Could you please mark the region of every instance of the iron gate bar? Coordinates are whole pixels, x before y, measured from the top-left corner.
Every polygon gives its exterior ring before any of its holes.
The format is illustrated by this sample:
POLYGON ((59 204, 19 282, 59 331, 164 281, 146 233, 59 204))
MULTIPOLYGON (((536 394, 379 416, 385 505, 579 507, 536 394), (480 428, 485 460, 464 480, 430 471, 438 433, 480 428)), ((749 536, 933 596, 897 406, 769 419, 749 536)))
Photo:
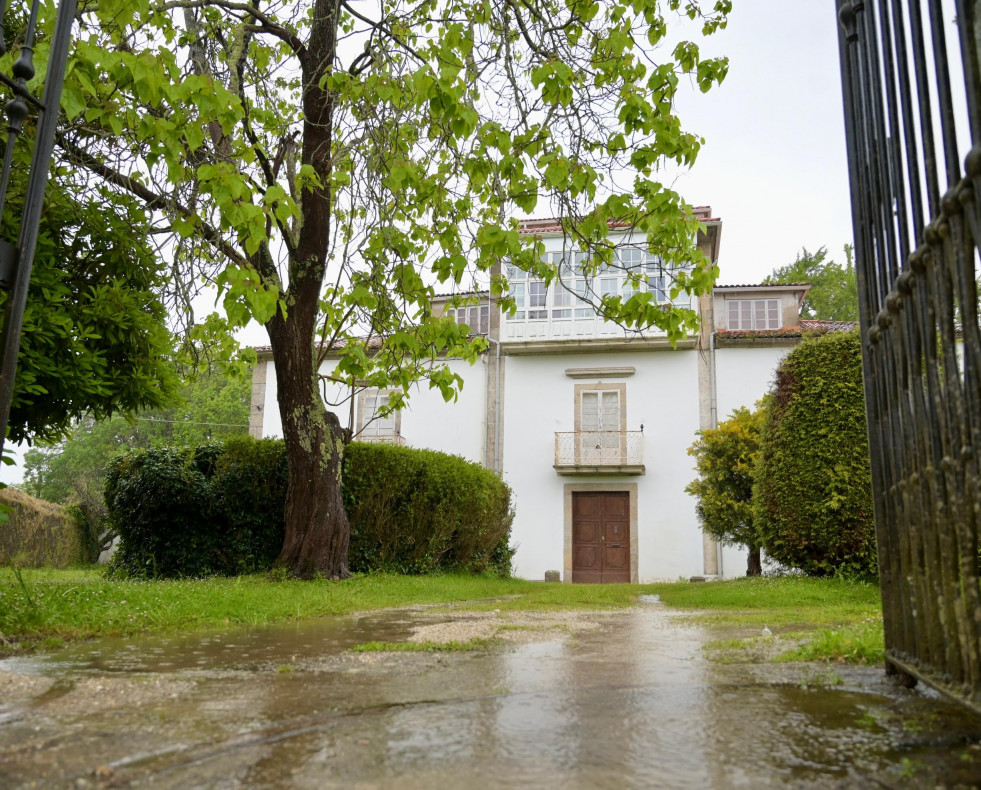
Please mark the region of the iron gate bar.
POLYGON ((977 267, 981 228, 981 73, 978 48, 981 0, 955 0, 972 147, 962 172, 941 0, 836 0, 850 189, 855 240, 864 376, 888 671, 911 683, 921 679, 981 713, 981 600, 978 533, 981 510, 978 451, 981 446, 981 333, 979 329, 977 267), (948 190, 940 192, 941 168, 948 190), (942 149, 938 158, 936 129, 942 149))
MULTIPOLYGON (((21 332, 51 156, 53 148, 71 34, 77 7, 77 0, 60 0, 52 38, 48 65, 28 180, 16 251, 16 260, 11 261, 9 251, 4 257, 10 283, 0 342, 0 454, 5 442, 12 399, 21 332)), ((6 106, 11 120, 5 154, 5 162, 0 207, 5 197, 8 186, 12 149, 21 128, 13 128, 22 103, 27 81, 33 77, 33 34, 40 0, 32 0, 31 13, 25 44, 12 69, 17 82, 24 90, 14 88, 16 96, 6 106)), ((7 4, 5 0, 0 7, 0 26, 5 15, 7 4)), ((27 116, 27 108, 24 104, 20 122, 27 116)))

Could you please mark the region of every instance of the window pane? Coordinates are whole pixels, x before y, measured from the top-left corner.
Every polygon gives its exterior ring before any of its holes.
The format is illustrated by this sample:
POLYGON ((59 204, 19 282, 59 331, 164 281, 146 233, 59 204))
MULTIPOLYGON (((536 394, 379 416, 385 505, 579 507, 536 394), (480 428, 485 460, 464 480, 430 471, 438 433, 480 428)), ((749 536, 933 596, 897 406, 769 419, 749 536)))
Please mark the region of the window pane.
POLYGON ((573 273, 573 269, 571 259, 571 255, 567 253, 558 254, 557 266, 562 279, 567 279, 571 277, 573 273))
POLYGON ((580 279, 573 282, 573 287, 577 297, 577 304, 579 304, 575 311, 575 317, 579 319, 586 318, 591 318, 595 315, 592 307, 585 304, 587 295, 589 291, 589 286, 588 281, 580 279))
POLYGON ((580 430, 585 431, 594 431, 599 429, 599 392, 583 392, 581 398, 581 421, 580 430))
POLYGON ((483 305, 480 307, 479 330, 478 330, 480 334, 488 334, 489 330, 489 305, 483 305))
POLYGON ((643 255, 642 251, 636 248, 625 248, 620 251, 620 259, 623 267, 629 270, 639 269, 643 259, 643 255))
POLYGON ((620 423, 619 392, 615 391, 604 391, 602 394, 602 406, 601 429, 607 431, 619 431, 620 423))
POLYGON ((780 328, 779 304, 778 300, 767 300, 768 316, 768 324, 767 328, 772 329, 776 329, 780 328))
POLYGON ((738 302, 740 310, 740 329, 752 329, 752 300, 746 300, 738 302))
POLYGON ((517 309, 514 315, 509 315, 507 319, 516 321, 525 319, 526 315, 525 310, 525 293, 526 285, 523 283, 512 284, 515 303, 517 309))
POLYGON ((755 319, 754 328, 758 330, 767 329, 766 304, 766 300, 757 300, 754 302, 755 312, 755 319))
POLYGON ((558 284, 553 290, 552 295, 552 304, 556 307, 562 307, 572 305, 572 294, 565 288, 558 284))
POLYGON ((505 271, 506 275, 509 280, 523 280, 527 278, 527 273, 512 264, 506 264, 505 271))
POLYGON ((738 302, 734 301, 729 301, 727 304, 728 313, 727 326, 729 330, 740 330, 739 321, 739 311, 738 302))
MULTIPOLYGON (((529 283, 529 308, 544 308, 546 305, 546 288, 544 283, 539 281, 534 281, 529 283)), ((544 309, 529 309, 528 314, 528 319, 546 319, 549 313, 544 309)))
POLYGON ((649 285, 654 292, 656 297, 656 301, 660 303, 667 302, 668 300, 667 294, 665 288, 665 278, 662 276, 657 276, 650 279, 649 285))
POLYGON ((379 417, 378 412, 388 405, 389 399, 387 395, 374 395, 364 397, 364 410, 362 416, 362 432, 368 435, 391 435, 394 431, 394 412, 384 417, 379 417))

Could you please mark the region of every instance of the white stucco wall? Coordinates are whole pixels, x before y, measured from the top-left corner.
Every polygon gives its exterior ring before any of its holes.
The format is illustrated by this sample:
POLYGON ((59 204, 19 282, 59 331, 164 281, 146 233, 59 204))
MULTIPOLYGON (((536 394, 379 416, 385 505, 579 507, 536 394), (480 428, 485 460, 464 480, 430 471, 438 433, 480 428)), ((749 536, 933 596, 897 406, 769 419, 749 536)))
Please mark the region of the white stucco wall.
POLYGON ((751 408, 772 388, 777 367, 793 346, 781 346, 753 347, 724 347, 716 349, 717 414, 719 422, 727 420, 734 409, 744 406, 751 408))
POLYGON ((686 453, 698 427, 697 352, 690 350, 635 353, 508 356, 505 364, 506 395, 503 419, 503 462, 505 478, 515 492, 516 516, 511 539, 516 548, 515 569, 519 576, 541 580, 546 570, 564 570, 564 484, 597 483, 611 484, 636 483, 638 487, 638 574, 640 581, 677 578, 702 572, 701 534, 694 513, 694 502, 683 490, 693 475, 686 453), (574 430, 575 384, 626 382, 626 429, 635 432, 643 423, 645 475, 628 477, 560 475, 554 469, 554 432, 574 430), (626 378, 572 379, 565 374, 567 367, 633 366, 637 372, 626 378))
MULTIPOLYGON (((409 446, 432 449, 461 456, 480 464, 483 459, 486 364, 481 359, 473 366, 459 360, 452 360, 448 362, 452 371, 464 378, 464 385, 455 401, 445 402, 438 390, 433 390, 424 382, 414 387, 400 417, 400 432, 409 446)), ((283 433, 276 392, 276 380, 272 363, 268 362, 264 410, 263 436, 282 437, 283 433)), ((327 407, 337 413, 342 425, 348 426, 350 403, 344 399, 349 394, 336 384, 326 381, 326 400, 340 405, 327 407)), ((328 374, 336 363, 328 360, 321 368, 321 374, 328 374)))

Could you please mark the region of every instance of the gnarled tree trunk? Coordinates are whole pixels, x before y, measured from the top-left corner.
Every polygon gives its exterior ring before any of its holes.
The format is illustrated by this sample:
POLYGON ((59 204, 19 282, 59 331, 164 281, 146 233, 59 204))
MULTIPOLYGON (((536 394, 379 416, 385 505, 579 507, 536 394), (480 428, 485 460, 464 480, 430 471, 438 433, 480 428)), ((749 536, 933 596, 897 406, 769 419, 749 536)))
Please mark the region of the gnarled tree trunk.
POLYGON ((348 568, 349 522, 343 506, 342 487, 343 433, 337 416, 327 411, 320 397, 310 332, 304 331, 299 310, 284 320, 279 315, 267 325, 272 342, 277 381, 277 390, 289 471, 289 480, 286 500, 284 545, 275 565, 286 568, 293 576, 309 579, 319 574, 328 578, 347 578, 350 574, 348 568))

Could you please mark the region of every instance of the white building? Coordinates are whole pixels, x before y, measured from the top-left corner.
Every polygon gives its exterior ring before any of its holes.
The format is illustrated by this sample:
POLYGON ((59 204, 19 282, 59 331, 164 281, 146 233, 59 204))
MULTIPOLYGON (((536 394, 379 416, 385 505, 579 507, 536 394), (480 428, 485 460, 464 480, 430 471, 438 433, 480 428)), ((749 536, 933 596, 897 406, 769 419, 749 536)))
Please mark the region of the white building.
MULTIPOLYGON (((519 306, 512 316, 503 315, 489 300, 458 311, 458 319, 491 340, 479 363, 449 362, 465 383, 458 399, 450 404, 424 384, 416 388, 404 410, 372 422, 374 409, 388 396, 385 391, 363 390, 344 404, 345 392, 325 379, 325 399, 360 439, 391 441, 456 454, 500 472, 513 489, 516 514, 512 534, 516 575, 540 580, 548 570, 560 570, 564 581, 642 582, 696 576, 744 576, 746 551, 720 547, 703 535, 696 518, 694 500, 684 490, 695 474, 687 452, 700 428, 712 427, 740 405, 752 406, 770 387, 777 364, 802 335, 799 311, 807 285, 725 285, 694 303, 685 295, 674 301, 699 311, 702 331, 672 348, 663 334, 650 330, 643 336, 602 320, 577 294, 623 293, 628 280, 615 269, 589 280, 577 276, 574 259, 563 268, 566 289, 523 278, 522 272, 508 272, 519 306)), ((268 349, 260 349, 253 385, 252 434, 282 437, 274 369, 268 349)), ((625 230, 621 262, 644 270, 659 302, 670 298, 659 262, 630 244, 625 230)), ((717 262, 721 224, 708 207, 695 210, 707 229, 699 238, 700 250, 717 262)), ((540 235, 549 253, 562 258, 563 237, 553 221, 525 222, 524 232, 540 235)), ((328 358, 320 372, 327 375, 336 363, 328 358)), ((810 321, 813 331, 829 327, 810 321)))

